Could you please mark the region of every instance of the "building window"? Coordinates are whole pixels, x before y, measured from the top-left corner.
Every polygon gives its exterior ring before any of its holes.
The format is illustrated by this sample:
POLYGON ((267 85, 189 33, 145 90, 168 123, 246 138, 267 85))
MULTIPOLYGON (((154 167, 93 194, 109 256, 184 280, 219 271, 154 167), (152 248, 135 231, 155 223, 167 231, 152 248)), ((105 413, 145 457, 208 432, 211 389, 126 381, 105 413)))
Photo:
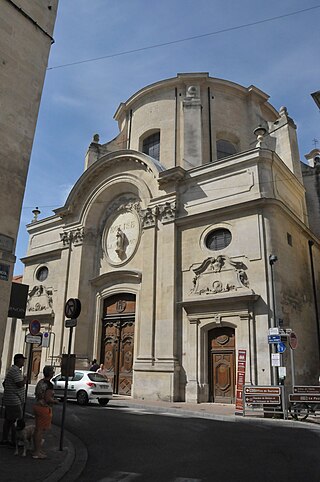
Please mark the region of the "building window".
POLYGON ((38 281, 42 282, 46 280, 48 276, 48 268, 44 266, 43 266, 39 268, 36 274, 36 277, 38 281))
POLYGON ((235 154, 237 151, 236 147, 230 142, 226 140, 221 139, 217 141, 217 158, 218 160, 235 154))
POLYGON ((159 161, 160 159, 160 131, 157 132, 147 137, 143 140, 142 152, 159 161))
POLYGON ((287 241, 290 246, 294 245, 292 243, 292 235, 289 233, 287 233, 287 241))
POLYGON ((216 251, 226 248, 231 242, 232 238, 231 232, 229 230, 221 228, 213 231, 208 234, 205 241, 206 247, 211 250, 216 251))

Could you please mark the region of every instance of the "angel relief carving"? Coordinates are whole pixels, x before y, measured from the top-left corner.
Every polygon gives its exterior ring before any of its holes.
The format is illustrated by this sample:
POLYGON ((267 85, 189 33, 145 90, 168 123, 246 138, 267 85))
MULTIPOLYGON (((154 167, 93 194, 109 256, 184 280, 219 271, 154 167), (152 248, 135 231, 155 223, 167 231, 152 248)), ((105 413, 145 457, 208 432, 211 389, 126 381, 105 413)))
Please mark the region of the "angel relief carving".
POLYGON ((228 256, 222 255, 215 257, 210 257, 204 260, 201 265, 193 269, 195 275, 193 279, 193 286, 189 294, 214 294, 249 288, 249 281, 246 273, 247 267, 243 262, 235 261, 231 260, 228 256))
POLYGON ((32 288, 28 295, 27 306, 27 311, 52 311, 53 306, 52 289, 46 287, 42 285, 37 285, 32 288))

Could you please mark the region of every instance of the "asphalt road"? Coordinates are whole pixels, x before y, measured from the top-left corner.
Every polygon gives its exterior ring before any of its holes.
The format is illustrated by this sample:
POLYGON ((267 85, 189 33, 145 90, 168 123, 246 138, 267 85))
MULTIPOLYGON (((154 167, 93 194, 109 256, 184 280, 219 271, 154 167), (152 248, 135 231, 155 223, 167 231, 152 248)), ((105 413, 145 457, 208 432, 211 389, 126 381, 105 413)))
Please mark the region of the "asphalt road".
MULTIPOLYGON (((79 437, 88 449, 88 463, 78 482, 112 482, 116 481, 155 482, 252 482, 320 482, 320 432, 302 429, 278 427, 250 422, 225 422, 175 415, 153 414, 145 410, 112 406, 112 401, 106 408, 93 404, 83 408, 72 402, 68 402, 66 414, 66 429, 79 437)), ((55 408, 54 422, 60 424, 62 409, 62 405, 55 408)))

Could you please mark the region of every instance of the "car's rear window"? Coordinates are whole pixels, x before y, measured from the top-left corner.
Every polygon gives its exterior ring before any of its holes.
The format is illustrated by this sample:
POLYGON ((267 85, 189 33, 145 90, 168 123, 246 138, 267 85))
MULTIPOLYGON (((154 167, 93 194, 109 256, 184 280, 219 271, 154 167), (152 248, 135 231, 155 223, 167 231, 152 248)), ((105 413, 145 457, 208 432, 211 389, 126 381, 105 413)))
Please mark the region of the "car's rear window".
POLYGON ((88 377, 91 381, 96 382, 107 382, 106 378, 99 374, 100 373, 91 372, 93 373, 88 373, 88 377))

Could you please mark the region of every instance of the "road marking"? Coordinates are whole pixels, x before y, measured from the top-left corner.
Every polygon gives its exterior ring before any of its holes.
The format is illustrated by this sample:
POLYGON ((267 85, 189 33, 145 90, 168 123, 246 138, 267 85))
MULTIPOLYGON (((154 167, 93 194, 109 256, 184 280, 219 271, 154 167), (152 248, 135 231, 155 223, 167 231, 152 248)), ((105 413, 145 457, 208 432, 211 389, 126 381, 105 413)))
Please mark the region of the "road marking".
MULTIPOLYGON (((99 480, 98 482, 128 482, 132 481, 138 477, 142 476, 144 474, 139 473, 119 472, 114 472, 107 477, 99 480)), ((177 477, 179 478, 172 479, 172 481, 170 482, 202 482, 202 479, 198 479, 182 477, 177 477)))
POLYGON ((179 477, 179 478, 174 479, 172 482, 200 482, 203 480, 201 479, 195 479, 179 477))
POLYGON ((111 474, 110 475, 110 476, 99 480, 98 482, 119 482, 117 481, 125 482, 129 482, 135 479, 141 475, 143 475, 138 473, 120 472, 115 472, 111 474))
POLYGON ((122 406, 117 407, 113 407, 109 406, 106 410, 118 410, 122 412, 134 414, 139 415, 152 415, 167 416, 176 417, 187 418, 187 416, 184 412, 184 414, 180 413, 174 413, 162 411, 149 411, 145 409, 137 407, 127 408, 129 407, 120 407, 122 406))

